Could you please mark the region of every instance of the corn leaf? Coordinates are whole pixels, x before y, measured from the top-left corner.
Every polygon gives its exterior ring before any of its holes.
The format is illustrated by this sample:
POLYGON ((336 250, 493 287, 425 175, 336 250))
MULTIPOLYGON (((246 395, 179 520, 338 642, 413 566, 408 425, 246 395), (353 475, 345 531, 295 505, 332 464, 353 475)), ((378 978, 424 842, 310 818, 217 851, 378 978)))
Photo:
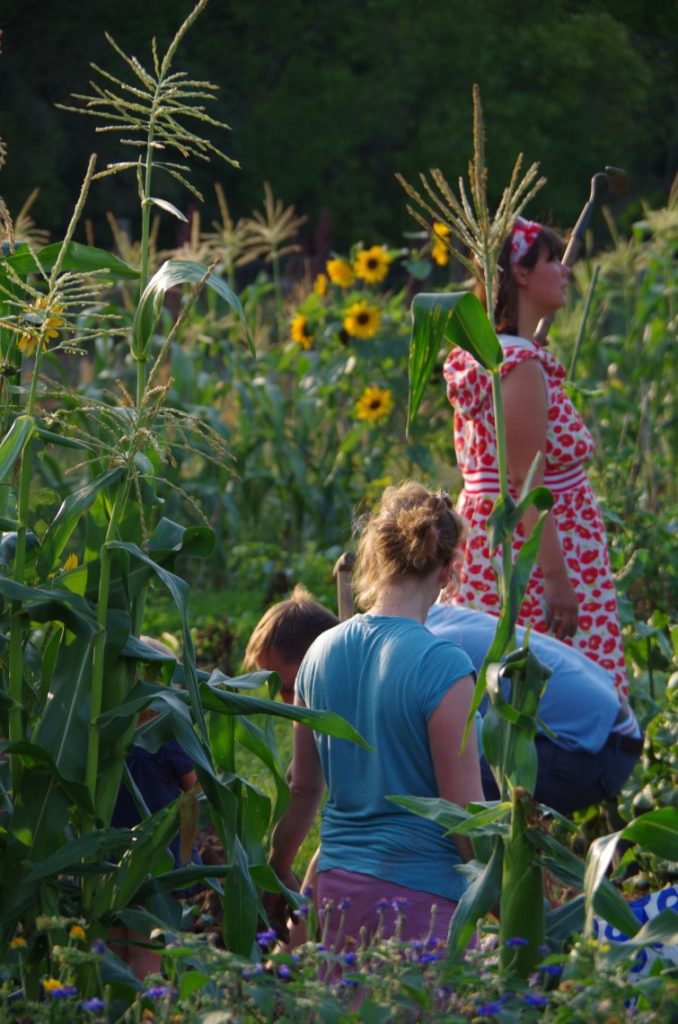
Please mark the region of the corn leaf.
POLYGON ((426 387, 430 379, 443 339, 466 350, 486 369, 496 369, 502 361, 501 346, 484 309, 476 296, 468 292, 452 293, 422 293, 414 297, 412 305, 412 334, 410 343, 409 372, 408 432, 416 416, 426 387))
POLYGON ((134 315, 132 346, 134 355, 138 358, 145 358, 149 342, 160 318, 166 294, 172 288, 187 284, 197 285, 205 279, 205 286, 214 290, 238 315, 245 329, 246 337, 250 350, 254 356, 254 348, 240 300, 220 276, 213 271, 205 278, 207 268, 197 262, 181 260, 170 260, 165 262, 153 276, 144 290, 134 315))

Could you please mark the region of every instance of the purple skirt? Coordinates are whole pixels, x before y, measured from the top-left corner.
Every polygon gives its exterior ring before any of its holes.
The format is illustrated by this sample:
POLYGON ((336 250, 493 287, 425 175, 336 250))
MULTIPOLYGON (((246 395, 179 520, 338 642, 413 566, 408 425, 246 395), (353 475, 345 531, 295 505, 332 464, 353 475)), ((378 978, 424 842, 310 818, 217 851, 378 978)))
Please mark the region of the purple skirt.
POLYGON ((451 918, 457 907, 457 902, 426 892, 411 889, 367 875, 334 868, 317 874, 317 903, 322 934, 326 945, 340 951, 348 940, 361 941, 361 929, 365 929, 368 942, 378 934, 382 938, 394 937, 399 924, 398 937, 405 941, 424 941, 430 939, 446 942, 451 918))

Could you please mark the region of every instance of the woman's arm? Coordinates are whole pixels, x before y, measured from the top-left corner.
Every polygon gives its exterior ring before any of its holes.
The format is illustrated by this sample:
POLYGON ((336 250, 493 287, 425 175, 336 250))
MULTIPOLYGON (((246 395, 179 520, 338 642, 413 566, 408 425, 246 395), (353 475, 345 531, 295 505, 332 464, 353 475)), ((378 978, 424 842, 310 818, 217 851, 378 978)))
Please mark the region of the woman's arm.
MULTIPOLYGON (((313 733, 309 727, 294 723, 294 749, 289 781, 291 799, 289 806, 273 832, 269 862, 279 876, 286 884, 293 879, 291 868, 296 854, 311 827, 321 803, 325 788, 320 761, 313 733)), ((304 707, 301 701, 297 696, 295 704, 304 707)))
MULTIPOLYGON (((278 823, 272 835, 269 863, 283 883, 290 889, 298 889, 298 883, 292 871, 292 865, 296 854, 311 827, 321 803, 325 788, 320 761, 312 729, 295 722, 293 757, 287 776, 291 799, 288 808, 278 823)), ((270 920, 280 939, 284 942, 289 939, 287 903, 281 893, 265 893, 262 899, 270 920)), ((295 697, 295 705, 305 706, 299 697, 295 697)))
MULTIPOLYGON (((543 454, 533 481, 534 487, 543 481, 548 415, 547 391, 541 367, 537 360, 529 359, 516 366, 502 379, 502 390, 506 435, 508 470, 512 485, 519 493, 537 451, 543 454)), ((537 561, 543 575, 547 608, 546 621, 558 639, 573 636, 576 631, 578 618, 578 600, 570 581, 553 516, 549 515, 545 520, 537 561)), ((532 507, 523 517, 523 526, 527 536, 534 527, 539 513, 532 507)))
MULTIPOLYGON (((468 675, 457 681, 446 693, 428 720, 428 739, 439 795, 449 801, 465 807, 469 802, 485 800, 481 782, 476 730, 471 728, 465 750, 460 753, 464 728, 474 689, 473 679, 468 675)), ((471 840, 464 836, 454 836, 455 843, 463 860, 468 861, 474 857, 471 840)))

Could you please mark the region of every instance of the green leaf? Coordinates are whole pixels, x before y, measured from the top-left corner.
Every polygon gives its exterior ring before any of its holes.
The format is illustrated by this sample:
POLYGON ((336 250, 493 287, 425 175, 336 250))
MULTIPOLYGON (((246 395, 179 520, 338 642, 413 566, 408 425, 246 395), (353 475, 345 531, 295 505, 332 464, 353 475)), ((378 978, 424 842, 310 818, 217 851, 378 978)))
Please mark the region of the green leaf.
POLYGON ((631 821, 621 832, 621 838, 635 842, 647 851, 671 861, 678 861, 678 808, 667 806, 649 812, 631 821))
POLYGON ((169 519, 163 517, 158 523, 149 541, 148 551, 157 559, 170 553, 174 553, 202 558, 209 558, 215 548, 215 538, 214 531, 205 526, 199 526, 185 527, 169 519))
POLYGON ((12 470, 17 460, 21 455, 25 447, 35 432, 36 426, 35 419, 29 416, 21 415, 16 418, 0 444, 0 481, 5 480, 12 470))
POLYGON ((446 960, 448 964, 463 955, 472 937, 478 922, 497 902, 501 888, 503 857, 503 844, 498 839, 489 860, 481 874, 476 877, 463 894, 452 917, 447 941, 446 960))
POLYGON ((188 606, 189 588, 186 581, 163 568, 147 555, 135 544, 123 542, 110 542, 109 547, 113 550, 126 552, 134 558, 151 569, 168 589, 181 616, 184 676, 194 716, 200 732, 200 736, 204 743, 208 742, 206 723, 198 689, 198 682, 195 667, 195 652, 188 619, 188 606))
POLYGON ((111 853, 123 849, 129 845, 129 834, 127 829, 117 829, 113 828, 98 831, 70 840, 52 855, 33 867, 25 878, 26 883, 36 882, 51 875, 77 873, 82 861, 100 853, 108 857, 111 853))
POLYGON ((511 807, 510 803, 493 803, 472 815, 463 808, 440 797, 416 797, 399 795, 386 797, 388 800, 411 811, 421 817, 434 822, 450 833, 474 836, 493 836, 504 833, 506 828, 496 824, 506 817, 511 807))
POLYGON ((409 375, 408 432, 413 422, 432 373, 437 356, 444 338, 468 352, 486 369, 493 370, 499 366, 503 358, 501 346, 484 309, 476 296, 468 292, 452 293, 421 293, 414 298, 412 305, 412 335, 410 344, 409 375))
MULTIPOLYGON (((70 241, 62 266, 63 272, 106 272, 105 276, 115 280, 138 278, 139 272, 111 253, 104 250, 70 241)), ((63 243, 58 241, 41 249, 37 254, 37 260, 26 247, 0 263, 0 273, 5 265, 10 266, 21 278, 31 273, 38 273, 40 266, 47 273, 52 269, 60 253, 63 243)))
MULTIPOLYGON (((198 284, 205 276, 207 268, 197 262, 180 260, 170 260, 165 262, 153 276, 144 290, 134 315, 133 328, 132 350, 135 357, 145 359, 149 342, 160 318, 166 294, 172 288, 186 284, 198 284)), ((219 294, 237 314, 244 326, 250 351, 254 356, 254 348, 240 300, 219 275, 212 271, 206 279, 205 285, 219 294)))
POLYGON ((619 831, 608 835, 599 837, 591 843, 587 855, 584 876, 584 893, 586 909, 585 930, 585 935, 591 935, 593 927, 593 899, 604 877, 614 855, 620 835, 619 831))
POLYGON ((17 583, 11 579, 0 576, 0 594, 7 600, 21 602, 24 613, 28 615, 32 621, 49 622, 56 620, 63 623, 75 634, 87 639, 99 631, 99 626, 88 603, 81 597, 62 588, 32 587, 17 583))
POLYGON ((317 731, 343 739, 352 740, 367 750, 371 749, 361 735, 348 721, 338 714, 297 706, 292 706, 268 700, 238 694, 203 683, 200 687, 200 697, 205 709, 228 714, 257 714, 261 713, 289 719, 306 725, 317 731))
POLYGON ((155 197, 149 197, 144 201, 149 205, 154 205, 168 212, 181 221, 188 223, 188 218, 175 206, 170 201, 155 197))
POLYGON ((104 473, 76 491, 65 499, 48 529, 42 542, 37 562, 38 575, 43 578, 53 571, 65 547, 81 517, 91 506, 99 492, 110 486, 122 477, 123 468, 115 468, 104 473))
POLYGON ((251 876, 247 856, 237 836, 234 845, 234 857, 229 864, 225 877, 225 887, 226 896, 223 902, 223 931, 225 948, 246 957, 250 957, 256 936, 259 902, 258 893, 251 876))

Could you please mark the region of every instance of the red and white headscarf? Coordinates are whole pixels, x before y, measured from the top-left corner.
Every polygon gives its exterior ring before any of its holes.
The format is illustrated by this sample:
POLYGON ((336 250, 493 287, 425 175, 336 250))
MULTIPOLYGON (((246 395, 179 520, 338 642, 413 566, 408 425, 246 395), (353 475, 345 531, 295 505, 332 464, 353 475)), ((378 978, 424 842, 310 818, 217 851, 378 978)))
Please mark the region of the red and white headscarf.
POLYGON ((513 264, 520 262, 535 242, 542 229, 542 225, 537 222, 518 217, 512 229, 510 247, 510 263, 513 264))

